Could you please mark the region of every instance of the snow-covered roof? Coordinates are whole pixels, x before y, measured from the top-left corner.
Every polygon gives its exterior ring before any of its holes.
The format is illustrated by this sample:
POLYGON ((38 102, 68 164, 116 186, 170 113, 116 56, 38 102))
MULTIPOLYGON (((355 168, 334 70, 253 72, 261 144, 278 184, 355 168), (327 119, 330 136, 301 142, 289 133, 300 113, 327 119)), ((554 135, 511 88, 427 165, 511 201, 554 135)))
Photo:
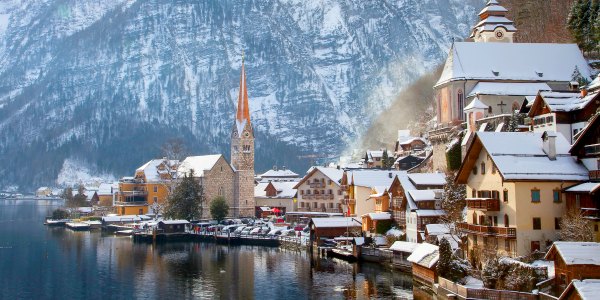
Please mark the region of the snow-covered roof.
POLYGON ((389 249, 393 251, 396 251, 408 253, 412 253, 414 250, 419 244, 410 242, 400 241, 395 241, 389 249))
POLYGON ((206 170, 211 170, 217 162, 222 156, 223 155, 219 154, 214 155, 194 156, 186 157, 181 163, 176 171, 182 176, 185 174, 189 174, 190 170, 193 169, 196 177, 203 177, 206 170))
POLYGON ((317 167, 311 167, 308 172, 309 173, 314 169, 316 169, 330 179, 337 185, 341 184, 339 183, 343 175, 344 171, 340 169, 327 167, 315 166, 317 167))
POLYGON ((284 169, 275 170, 271 169, 260 175, 258 175, 262 178, 279 178, 277 177, 289 178, 297 177, 300 175, 290 170, 284 169))
POLYGON ((532 262, 531 265, 537 267, 546 267, 546 268, 548 272, 548 277, 550 278, 554 278, 555 276, 555 270, 554 261, 544 260, 536 260, 532 262))
POLYGON ((420 137, 410 137, 405 140, 401 141, 399 141, 399 145, 407 145, 412 143, 416 141, 419 141, 425 144, 427 144, 427 141, 424 139, 420 137))
POLYGON ((442 173, 412 173, 408 174, 408 176, 413 183, 418 186, 421 185, 429 185, 442 186, 446 184, 446 180, 444 174, 442 173))
POLYGON ((46 191, 51 189, 48 187, 41 187, 36 190, 39 192, 41 192, 46 191))
POLYGON ((489 107, 489 106, 480 101, 478 97, 475 97, 464 109, 465 112, 467 112, 474 109, 483 109, 487 110, 489 107))
POLYGON ((407 259, 409 261, 417 264, 427 268, 432 268, 439 259, 439 247, 428 243, 421 243, 414 249, 412 253, 407 259))
POLYGON ((446 224, 428 224, 426 225, 425 225, 427 233, 430 235, 434 235, 449 234, 450 232, 450 227, 446 224))
POLYGON ((294 188, 298 182, 296 181, 273 181, 271 182, 277 191, 277 195, 273 197, 266 197, 266 188, 269 184, 269 182, 261 182, 255 186, 254 191, 254 196, 261 198, 292 198, 296 196, 297 190, 294 188))
POLYGON ((595 94, 589 94, 584 97, 582 97, 580 92, 576 92, 554 91, 542 91, 539 93, 542 100, 549 107, 551 111, 556 112, 568 112, 576 110, 580 110, 586 107, 589 102, 597 95, 595 94))
POLYGON ((590 242, 568 242, 556 241, 546 255, 547 260, 552 253, 554 248, 560 254, 566 265, 600 265, 600 243, 590 242))
POLYGON ((146 178, 146 182, 155 182, 160 180, 160 174, 172 174, 171 166, 176 166, 179 162, 178 160, 156 159, 152 159, 142 166, 136 169, 136 173, 139 172, 143 172, 146 178), (159 166, 164 163, 164 169, 159 171, 159 166))
MULTIPOLYGON (((524 83, 502 82, 478 82, 475 86, 469 93, 468 97, 479 95, 490 95, 513 96, 535 96, 541 90, 552 90, 546 83, 533 82, 535 83, 524 83)), ((487 105, 485 108, 487 109, 487 105)))
POLYGON ((562 296, 566 296, 566 292, 571 288, 575 289, 579 295, 581 299, 586 300, 598 299, 600 292, 600 279, 585 279, 581 281, 579 280, 573 280, 570 284, 565 290, 559 299, 567 299, 562 296))
POLYGON ((416 212, 417 216, 422 217, 428 217, 441 216, 445 215, 445 211, 444 210, 440 210, 422 209, 418 209, 414 211, 416 212))
POLYGON ((186 220, 163 220, 158 223, 162 223, 168 225, 175 225, 190 224, 190 222, 186 220))
MULTIPOLYGON (((488 5, 482 9, 478 15, 482 15, 486 13, 495 12, 507 12, 508 10, 502 6, 498 5, 488 5)), ((498 4, 496 3, 488 3, 491 4, 498 4)))
POLYGON ((371 220, 390 220, 391 218, 391 214, 388 212, 382 212, 378 213, 368 213, 363 215, 362 217, 368 216, 371 220))
POLYGON ((545 82, 557 81, 564 82, 570 82, 576 66, 584 78, 590 79, 591 73, 587 63, 576 44, 519 43, 493 43, 455 42, 451 50, 436 87, 454 80, 499 80, 545 82))
POLYGON ((579 181, 588 180, 588 172, 586 168, 575 160, 569 153, 570 145, 562 135, 557 135, 555 139, 556 151, 556 160, 550 160, 543 150, 542 132, 477 132, 477 136, 492 159, 505 180, 572 180, 579 181))
POLYGON ((585 88, 590 91, 594 91, 598 89, 600 89, 600 75, 597 75, 585 88))
POLYGON ((362 227, 362 223, 355 218, 351 217, 332 217, 328 218, 312 218, 311 221, 316 228, 331 228, 352 227, 362 227))
POLYGON ((347 171, 347 175, 349 180, 353 180, 352 182, 355 186, 370 187, 370 188, 377 187, 383 187, 381 186, 389 187, 392 183, 396 175, 397 176, 404 176, 407 174, 406 171, 377 170, 368 169, 370 170, 359 170, 347 171))
POLYGON ((151 219, 152 218, 144 216, 136 215, 122 215, 120 216, 106 216, 102 217, 102 222, 133 222, 151 219))
POLYGON ((102 183, 99 187, 97 193, 99 196, 104 195, 112 195, 113 189, 113 185, 109 183, 102 183))
POLYGON ((440 193, 443 191, 441 190, 408 190, 407 193, 409 193, 412 198, 412 200, 416 202, 423 201, 428 201, 441 200, 441 198, 436 199, 436 192, 440 193))
POLYGON ((600 182, 586 182, 568 188, 564 191, 569 192, 582 192, 591 193, 596 191, 600 189, 600 182))

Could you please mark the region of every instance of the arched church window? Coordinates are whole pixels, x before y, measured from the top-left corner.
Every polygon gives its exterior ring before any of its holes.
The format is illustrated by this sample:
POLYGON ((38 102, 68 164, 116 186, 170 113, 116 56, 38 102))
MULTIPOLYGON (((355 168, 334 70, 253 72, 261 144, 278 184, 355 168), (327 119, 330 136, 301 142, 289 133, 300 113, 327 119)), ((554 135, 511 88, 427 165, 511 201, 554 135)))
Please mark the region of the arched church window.
POLYGON ((463 91, 461 90, 459 90, 457 95, 458 111, 458 117, 460 120, 464 120, 464 98, 463 91))

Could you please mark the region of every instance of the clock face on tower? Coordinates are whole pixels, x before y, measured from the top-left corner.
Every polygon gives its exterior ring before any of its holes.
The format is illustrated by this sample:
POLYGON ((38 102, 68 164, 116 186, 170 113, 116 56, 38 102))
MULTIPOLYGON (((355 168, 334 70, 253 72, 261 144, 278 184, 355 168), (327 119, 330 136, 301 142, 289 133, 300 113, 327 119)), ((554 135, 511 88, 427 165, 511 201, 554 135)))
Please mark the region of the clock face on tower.
POLYGON ((501 30, 499 30, 495 32, 495 35, 497 39, 502 39, 504 34, 503 33, 501 30))
POLYGON ((247 131, 245 131, 244 134, 245 137, 249 137, 249 132, 247 131))

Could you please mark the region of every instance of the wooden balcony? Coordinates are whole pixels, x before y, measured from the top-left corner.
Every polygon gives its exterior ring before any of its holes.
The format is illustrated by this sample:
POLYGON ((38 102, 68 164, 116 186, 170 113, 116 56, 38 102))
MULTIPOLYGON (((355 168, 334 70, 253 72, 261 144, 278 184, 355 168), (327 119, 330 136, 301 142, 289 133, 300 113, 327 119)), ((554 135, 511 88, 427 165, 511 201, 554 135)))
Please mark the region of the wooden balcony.
POLYGON ((594 144, 590 145, 586 145, 584 146, 584 150, 586 155, 596 155, 600 154, 600 144, 594 144))
POLYGON ((499 211, 500 207, 500 203, 499 199, 487 198, 466 198, 467 206, 470 209, 486 211, 499 211))
POLYGON ((600 170, 590 170, 589 173, 590 180, 600 180, 600 170))
POLYGON ((344 198, 346 199, 342 199, 344 200, 342 201, 344 205, 352 205, 356 204, 356 203, 355 199, 354 199, 344 198))
POLYGON ((145 201, 115 201, 115 206, 147 206, 147 202, 145 201))
POLYGON ((120 191, 116 193, 124 197, 139 196, 145 196, 147 195, 147 191, 145 190, 132 190, 130 191, 120 191))
POLYGON ((325 184, 320 182, 313 182, 309 184, 310 186, 310 188, 324 188, 325 186, 325 184))
POLYGON ((458 226, 460 229, 464 230, 469 233, 485 236, 498 236, 508 238, 516 238, 516 228, 510 227, 487 226, 464 223, 459 223, 458 226))

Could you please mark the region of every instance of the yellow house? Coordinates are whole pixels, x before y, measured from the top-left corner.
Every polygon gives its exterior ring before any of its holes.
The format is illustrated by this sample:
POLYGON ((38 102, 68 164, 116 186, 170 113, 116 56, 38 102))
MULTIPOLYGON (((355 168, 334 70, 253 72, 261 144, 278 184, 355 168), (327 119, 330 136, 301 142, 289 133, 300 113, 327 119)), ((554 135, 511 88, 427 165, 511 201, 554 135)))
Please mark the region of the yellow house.
POLYGON ((115 209, 117 214, 124 215, 138 215, 150 213, 159 213, 167 198, 170 190, 172 181, 176 177, 179 161, 164 159, 155 159, 151 160, 136 170, 134 177, 123 177, 119 182, 119 189, 115 203, 115 209))
POLYGON ((537 133, 499 132, 477 132, 472 143, 467 150, 465 158, 458 172, 456 182, 467 185, 467 213, 466 222, 459 224, 459 228, 468 235, 466 256, 476 263, 483 262, 488 255, 522 256, 537 250, 545 250, 557 237, 560 219, 565 213, 565 199, 562 190, 577 183, 588 179, 588 171, 569 154, 569 144, 563 136, 554 132, 537 133))

